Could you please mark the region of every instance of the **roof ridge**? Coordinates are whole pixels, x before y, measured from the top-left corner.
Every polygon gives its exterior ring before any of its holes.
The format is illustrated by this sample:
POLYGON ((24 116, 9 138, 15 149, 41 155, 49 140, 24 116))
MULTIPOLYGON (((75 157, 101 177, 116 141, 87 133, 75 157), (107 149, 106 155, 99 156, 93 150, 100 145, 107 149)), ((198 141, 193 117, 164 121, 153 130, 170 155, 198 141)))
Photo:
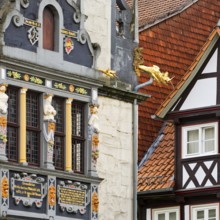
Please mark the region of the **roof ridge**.
POLYGON ((141 32, 145 30, 162 22, 178 14, 179 14, 184 11, 188 8, 200 0, 192 0, 192 2, 188 4, 186 2, 185 6, 183 4, 180 8, 179 6, 179 11, 178 9, 173 12, 165 14, 164 16, 149 24, 145 24, 139 27, 139 32, 141 32), (184 7, 182 7, 183 5, 184 7), (166 16, 167 15, 169 16, 166 16))

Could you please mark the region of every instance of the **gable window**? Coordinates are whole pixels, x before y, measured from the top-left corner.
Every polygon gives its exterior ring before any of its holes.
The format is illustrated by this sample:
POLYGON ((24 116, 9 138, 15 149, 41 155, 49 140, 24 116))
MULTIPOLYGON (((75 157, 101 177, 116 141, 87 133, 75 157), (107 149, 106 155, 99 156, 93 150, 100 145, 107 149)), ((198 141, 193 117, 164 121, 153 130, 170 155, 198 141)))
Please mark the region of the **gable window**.
POLYGON ((76 101, 73 101, 72 104, 72 155, 72 165, 74 172, 81 173, 85 172, 84 171, 84 144, 85 140, 84 133, 84 104, 76 101))
POLYGON ((207 123, 209 124, 204 124, 192 126, 187 126, 182 128, 182 146, 183 158, 194 157, 210 155, 218 153, 217 152, 218 137, 217 133, 218 129, 218 124, 216 123, 207 123))
POLYGON ((8 98, 9 96, 8 102, 8 106, 7 125, 7 136, 8 138, 6 150, 7 156, 9 161, 17 162, 18 160, 18 131, 19 127, 18 118, 18 89, 17 89, 14 87, 8 87, 7 92, 8 98))
POLYGON ((39 94, 31 91, 27 91, 26 104, 26 113, 27 131, 27 149, 26 147, 27 155, 27 161, 30 165, 39 166, 40 164, 39 156, 40 154, 40 103, 39 94))
POLYGON ((153 212, 153 220, 178 220, 180 219, 179 214, 179 208, 177 207, 171 207, 173 208, 161 209, 154 209, 153 212))
POLYGON ((198 206, 192 206, 192 217, 190 217, 194 220, 217 220, 219 219, 218 206, 217 204, 212 204, 214 205, 198 206))
POLYGON ((56 109, 57 113, 55 117, 56 123, 55 135, 54 140, 54 150, 53 159, 55 168, 59 170, 63 170, 64 168, 64 141, 65 137, 64 128, 64 103, 65 99, 58 97, 54 97, 53 100, 53 107, 56 109))

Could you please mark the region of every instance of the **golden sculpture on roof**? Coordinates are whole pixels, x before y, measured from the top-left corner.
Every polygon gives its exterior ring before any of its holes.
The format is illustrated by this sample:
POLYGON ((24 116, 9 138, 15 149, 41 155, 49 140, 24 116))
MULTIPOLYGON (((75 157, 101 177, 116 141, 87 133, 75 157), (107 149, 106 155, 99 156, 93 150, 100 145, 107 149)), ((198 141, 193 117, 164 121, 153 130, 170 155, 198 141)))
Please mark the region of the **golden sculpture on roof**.
POLYGON ((108 69, 103 70, 101 69, 97 69, 97 71, 101 72, 110 77, 111 78, 117 78, 117 74, 116 71, 108 69))
POLYGON ((166 84, 172 80, 168 75, 168 72, 161 72, 159 67, 155 65, 154 65, 151 67, 143 65, 139 65, 138 68, 143 71, 150 74, 150 75, 156 82, 166 84))

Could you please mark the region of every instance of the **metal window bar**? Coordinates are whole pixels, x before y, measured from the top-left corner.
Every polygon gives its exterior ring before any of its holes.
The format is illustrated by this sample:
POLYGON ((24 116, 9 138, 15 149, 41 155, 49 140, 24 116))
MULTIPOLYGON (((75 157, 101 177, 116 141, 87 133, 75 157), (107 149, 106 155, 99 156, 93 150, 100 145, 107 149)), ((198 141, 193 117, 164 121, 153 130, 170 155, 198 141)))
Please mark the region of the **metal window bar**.
POLYGON ((8 106, 7 125, 7 134, 6 153, 9 161, 14 162, 18 162, 18 131, 19 127, 18 120, 18 89, 14 87, 8 87, 7 92, 8 98, 9 96, 8 102, 8 106))
POLYGON ((72 166, 75 173, 84 173, 84 159, 85 155, 84 150, 85 146, 84 145, 85 141, 84 132, 85 127, 84 126, 84 115, 85 117, 84 108, 84 104, 76 101, 73 101, 72 106, 72 166))
POLYGON ((27 139, 26 137, 27 143, 26 149, 27 155, 27 161, 29 165, 38 166, 40 165, 40 109, 39 94, 34 92, 29 92, 28 90, 26 97, 26 113, 27 133, 27 139))

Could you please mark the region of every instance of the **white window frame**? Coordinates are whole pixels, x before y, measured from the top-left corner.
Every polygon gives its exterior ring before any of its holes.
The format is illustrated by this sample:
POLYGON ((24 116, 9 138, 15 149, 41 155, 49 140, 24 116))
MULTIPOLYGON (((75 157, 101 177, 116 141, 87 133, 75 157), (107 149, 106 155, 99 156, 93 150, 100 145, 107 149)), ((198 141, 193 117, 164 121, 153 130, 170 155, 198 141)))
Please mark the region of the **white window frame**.
POLYGON ((198 124, 200 125, 186 126, 182 127, 182 158, 200 157, 202 156, 213 155, 218 153, 218 122, 211 122, 213 123, 198 124), (187 132, 191 130, 199 130, 199 152, 197 153, 187 154, 187 132), (203 143, 202 142, 202 129, 207 128, 209 127, 214 127, 214 150, 209 152, 205 152, 203 143))
POLYGON ((208 219, 208 210, 213 209, 217 210, 216 211, 216 220, 220 219, 219 218, 219 203, 214 203, 212 204, 205 204, 201 205, 191 206, 191 220, 199 220, 196 217, 197 212, 200 211, 204 211, 205 213, 204 219, 208 219))
POLYGON ((158 220, 158 214, 165 214, 165 220, 169 220, 169 213, 174 212, 176 213, 177 219, 175 220, 180 220, 180 209, 177 205, 177 207, 169 207, 157 209, 153 209, 152 212, 152 220, 158 220))

